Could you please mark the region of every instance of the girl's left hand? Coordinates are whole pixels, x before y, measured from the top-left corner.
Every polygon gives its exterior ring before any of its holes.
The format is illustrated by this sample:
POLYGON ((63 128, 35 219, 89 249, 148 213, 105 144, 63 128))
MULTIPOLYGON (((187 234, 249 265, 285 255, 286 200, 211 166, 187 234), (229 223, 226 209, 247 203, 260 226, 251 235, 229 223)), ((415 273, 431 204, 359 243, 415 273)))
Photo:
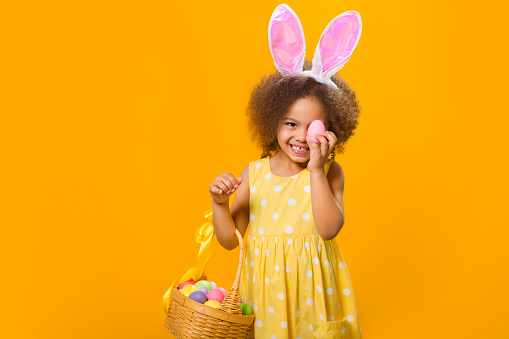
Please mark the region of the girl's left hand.
POLYGON ((330 131, 326 131, 323 135, 316 134, 315 136, 320 142, 320 144, 315 143, 310 141, 306 135, 306 140, 310 148, 310 159, 307 166, 310 172, 315 172, 324 171, 324 166, 327 161, 330 154, 334 148, 337 142, 337 138, 334 133, 330 131))

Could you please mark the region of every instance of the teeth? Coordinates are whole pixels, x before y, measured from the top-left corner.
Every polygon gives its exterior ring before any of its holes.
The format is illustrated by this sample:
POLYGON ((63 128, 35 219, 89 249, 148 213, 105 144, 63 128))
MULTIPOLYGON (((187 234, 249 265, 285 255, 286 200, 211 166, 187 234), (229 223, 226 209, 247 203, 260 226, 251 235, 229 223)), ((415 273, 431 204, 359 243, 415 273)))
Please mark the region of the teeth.
POLYGON ((299 151, 303 152, 307 150, 307 148, 300 148, 293 145, 292 144, 292 148, 298 151, 299 151))

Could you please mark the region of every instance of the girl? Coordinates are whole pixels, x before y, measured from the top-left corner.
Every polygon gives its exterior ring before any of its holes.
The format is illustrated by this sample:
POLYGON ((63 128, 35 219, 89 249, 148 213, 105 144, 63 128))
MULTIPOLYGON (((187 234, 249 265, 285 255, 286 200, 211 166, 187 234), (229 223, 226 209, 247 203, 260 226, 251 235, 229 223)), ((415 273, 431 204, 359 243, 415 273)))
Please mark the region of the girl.
MULTIPOLYGON (((296 42, 304 46, 302 28, 294 12, 286 4, 276 7, 269 26, 269 43, 278 72, 265 76, 253 90, 247 110, 252 135, 262 149, 261 159, 249 163, 237 179, 232 173, 223 173, 214 179, 209 189, 212 199, 213 223, 217 239, 224 248, 231 250, 239 245, 234 233, 236 227, 243 236, 249 227, 240 289, 243 301, 251 306, 256 319, 248 338, 274 339, 301 338, 362 338, 351 280, 335 238, 343 227, 345 218, 343 202, 344 174, 341 166, 334 161, 335 151, 343 153, 344 145, 357 127, 360 108, 354 91, 338 75, 318 76, 311 73, 320 60, 313 59, 313 63, 303 58, 304 48, 295 50, 295 40, 291 51, 297 53, 288 66, 277 56, 278 48, 288 54, 290 49, 282 45, 287 37, 280 35, 302 36, 302 41, 296 42), (309 125, 315 120, 323 121, 327 130, 323 135, 316 134, 319 143, 312 142, 307 134, 309 125), (285 29, 277 30, 276 24, 286 21, 285 29), (230 209, 229 197, 237 191, 230 209)), ((340 60, 344 64, 355 47, 350 44, 346 60, 340 60)), ((344 13, 334 19, 328 27, 338 19, 346 18, 344 13)), ((357 30, 360 36, 360 17, 357 30)))

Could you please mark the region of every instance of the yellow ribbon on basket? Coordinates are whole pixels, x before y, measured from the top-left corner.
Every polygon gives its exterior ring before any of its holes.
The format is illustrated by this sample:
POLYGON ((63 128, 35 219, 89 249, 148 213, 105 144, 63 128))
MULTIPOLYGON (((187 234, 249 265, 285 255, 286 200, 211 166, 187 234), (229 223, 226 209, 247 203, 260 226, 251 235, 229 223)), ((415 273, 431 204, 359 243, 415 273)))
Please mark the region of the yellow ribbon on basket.
POLYGON ((205 213, 206 222, 197 228, 195 235, 195 241, 201 245, 197 258, 196 265, 190 269, 184 274, 176 279, 172 284, 163 297, 163 308, 167 315, 169 315, 169 309, 171 298, 171 292, 174 285, 178 285, 192 278, 192 279, 196 281, 203 276, 205 268, 211 255, 211 245, 214 234, 214 230, 212 222, 212 209, 208 209, 205 213))

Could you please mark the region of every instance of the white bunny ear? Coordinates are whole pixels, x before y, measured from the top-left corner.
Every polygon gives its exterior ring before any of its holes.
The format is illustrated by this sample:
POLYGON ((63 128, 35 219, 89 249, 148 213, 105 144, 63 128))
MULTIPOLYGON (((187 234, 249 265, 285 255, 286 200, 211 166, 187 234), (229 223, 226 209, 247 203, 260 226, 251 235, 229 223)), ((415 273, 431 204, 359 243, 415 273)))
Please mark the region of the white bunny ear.
POLYGON ((285 4, 281 4, 276 7, 273 13, 269 23, 268 33, 269 47, 276 67, 283 76, 300 73, 303 67, 305 52, 305 42, 304 35, 301 23, 294 11, 290 7, 285 4))
POLYGON ((325 81, 341 69, 348 60, 356 47, 360 37, 362 29, 362 24, 360 14, 355 11, 348 11, 339 15, 332 20, 325 29, 321 36, 317 47, 315 51, 311 73, 316 77, 325 81))

